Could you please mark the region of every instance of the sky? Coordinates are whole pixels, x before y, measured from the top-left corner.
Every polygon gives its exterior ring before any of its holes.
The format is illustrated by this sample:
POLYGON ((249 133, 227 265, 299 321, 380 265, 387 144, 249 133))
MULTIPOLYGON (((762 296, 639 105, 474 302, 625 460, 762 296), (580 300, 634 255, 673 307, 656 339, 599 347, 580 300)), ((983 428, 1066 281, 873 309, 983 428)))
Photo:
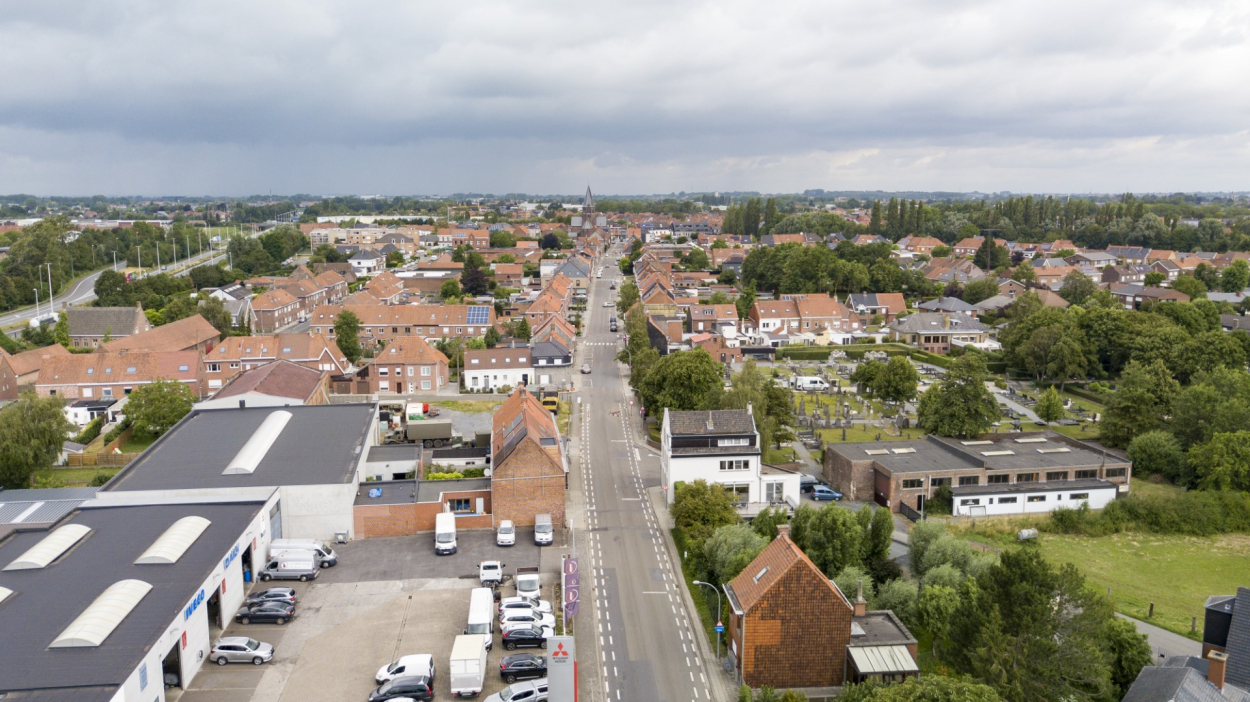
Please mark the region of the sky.
POLYGON ((1242 0, 803 0, 687 2, 680 0, 430 2, 426 0, 95 0, 84 2, 6 0, 0 21, 0 192, 51 195, 445 194, 456 192, 596 193, 640 194, 688 191, 912 190, 1050 192, 1150 192, 1250 190, 1250 4, 1242 0))

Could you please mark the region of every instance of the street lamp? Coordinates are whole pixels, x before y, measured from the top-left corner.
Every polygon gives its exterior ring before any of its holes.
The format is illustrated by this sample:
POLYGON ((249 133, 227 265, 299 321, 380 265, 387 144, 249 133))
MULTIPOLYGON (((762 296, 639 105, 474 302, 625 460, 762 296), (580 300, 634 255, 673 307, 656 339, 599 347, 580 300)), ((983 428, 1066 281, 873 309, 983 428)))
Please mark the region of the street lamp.
POLYGON ((717 632, 717 660, 721 661, 721 640, 723 625, 721 619, 721 594, 719 589, 715 586, 706 582, 695 580, 693 584, 702 586, 706 586, 712 589, 717 595, 718 606, 716 619, 718 631, 717 632))

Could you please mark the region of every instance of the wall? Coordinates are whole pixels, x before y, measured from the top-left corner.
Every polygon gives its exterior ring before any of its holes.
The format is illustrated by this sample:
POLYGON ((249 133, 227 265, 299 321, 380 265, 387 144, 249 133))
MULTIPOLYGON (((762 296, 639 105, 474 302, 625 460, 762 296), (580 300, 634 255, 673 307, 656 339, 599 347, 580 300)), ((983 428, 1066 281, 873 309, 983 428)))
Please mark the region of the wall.
POLYGON ((826 687, 842 684, 853 611, 849 604, 830 589, 823 577, 800 562, 791 567, 745 615, 741 657, 744 682, 754 688, 767 685, 779 688, 826 687))
POLYGON ((484 508, 488 514, 474 515, 458 515, 456 521, 457 529, 490 529, 494 527, 491 511, 491 491, 446 492, 443 496, 444 501, 390 505, 357 505, 354 510, 355 538, 367 538, 391 536, 405 536, 434 530, 435 516, 443 511, 445 500, 457 498, 484 499, 484 508))
POLYGON ((979 500, 979 506, 985 508, 985 516, 1033 513, 1045 513, 1061 507, 1068 508, 1076 508, 1083 502, 1088 502, 1091 509, 1102 509, 1116 498, 1117 492, 1116 488, 1086 489, 1045 490, 1042 483, 1037 491, 1008 495, 977 495, 954 497, 954 513, 959 516, 971 516, 971 511, 974 505, 964 505, 965 500, 979 500), (1088 493, 1088 500, 1075 500, 1069 499, 1070 494, 1088 493), (1029 502, 1028 497, 1033 495, 1046 497, 1045 502, 1029 502), (1003 498, 1015 498, 1017 502, 1004 504, 998 502, 1003 498))
POLYGON ((351 539, 354 530, 353 517, 353 507, 357 486, 351 483, 340 485, 284 486, 280 488, 282 502, 283 538, 308 538, 333 540, 337 532, 347 532, 351 539))
POLYGON ((533 527, 536 514, 551 513, 553 526, 560 528, 564 526, 566 478, 563 469, 540 447, 532 441, 523 439, 502 464, 494 466, 492 474, 492 499, 495 521, 511 519, 517 527, 533 527))
POLYGON ((822 476, 826 483, 844 494, 846 499, 856 501, 872 499, 874 491, 872 461, 853 461, 825 445, 822 476))
MULTIPOLYGON (((668 459, 668 477, 670 486, 675 485, 679 482, 689 483, 698 480, 721 484, 750 484, 748 501, 759 502, 762 498, 760 483, 760 457, 756 455, 716 455, 691 457, 675 456, 668 459), (719 465, 722 460, 748 460, 748 470, 721 471, 719 465)), ((670 505, 674 497, 675 490, 667 490, 670 505)))

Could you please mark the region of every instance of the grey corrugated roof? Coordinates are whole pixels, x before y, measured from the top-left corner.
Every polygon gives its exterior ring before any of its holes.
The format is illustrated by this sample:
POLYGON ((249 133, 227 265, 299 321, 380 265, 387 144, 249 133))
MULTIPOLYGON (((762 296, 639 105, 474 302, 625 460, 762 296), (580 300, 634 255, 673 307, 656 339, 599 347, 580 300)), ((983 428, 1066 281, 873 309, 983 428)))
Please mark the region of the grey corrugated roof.
POLYGON ((35 501, 62 500, 85 500, 94 498, 98 491, 99 487, 77 487, 75 488, 46 488, 6 490, 0 489, 0 502, 35 501))
POLYGON ((128 336, 143 328, 146 323, 146 318, 140 319, 143 315, 143 311, 135 307, 72 307, 65 310, 71 336, 103 336, 107 333, 115 338, 128 336))
POLYGON ((238 408, 193 411, 116 476, 105 490, 116 491, 331 484, 349 483, 374 421, 376 410, 374 404, 334 404, 275 408, 238 408), (223 475, 226 466, 252 435, 266 417, 277 411, 291 412, 292 417, 253 473, 223 475))
POLYGON ((670 430, 674 436, 683 435, 751 434, 755 431, 753 416, 749 410, 678 411, 668 411, 670 430))
MULTIPOLYGON (((107 507, 81 509, 67 521, 93 529, 83 541, 45 569, 0 571, 0 585, 15 592, 0 609, 0 691, 121 685, 235 543, 264 504, 258 501, 249 503, 107 507), (98 647, 48 649, 49 644, 108 586, 131 577, 155 586, 98 647), (139 566, 133 563, 174 521, 189 515, 203 516, 212 523, 174 565, 139 566)), ((7 564, 48 535, 46 531, 18 533, 0 546, 0 563, 7 564)), ((159 685, 160 670, 149 670, 149 677, 159 685)), ((69 699, 55 696, 42 699, 69 699)))
POLYGON ((93 498, 100 488, 94 487, 80 488, 28 489, 0 491, 0 524, 8 524, 22 516, 21 524, 36 524, 56 521, 77 508, 82 502, 93 498), (28 513, 32 507, 36 508, 28 513))
POLYGON ((1226 647, 1228 658, 1226 681, 1244 689, 1250 689, 1250 588, 1238 586, 1226 647))

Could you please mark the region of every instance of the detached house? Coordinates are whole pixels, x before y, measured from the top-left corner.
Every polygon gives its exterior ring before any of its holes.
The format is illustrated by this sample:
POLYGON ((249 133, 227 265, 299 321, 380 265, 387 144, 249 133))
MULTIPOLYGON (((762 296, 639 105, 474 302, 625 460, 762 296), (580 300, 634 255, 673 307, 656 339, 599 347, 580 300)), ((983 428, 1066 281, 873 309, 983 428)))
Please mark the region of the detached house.
POLYGON ((989 339, 989 329, 974 318, 942 313, 918 312, 898 320, 889 326, 889 336, 891 340, 903 342, 931 353, 945 354, 957 346, 972 346, 985 350, 993 350, 998 348, 998 343, 989 339))
POLYGON ((661 434, 662 484, 669 486, 665 496, 668 503, 672 505, 678 485, 700 480, 719 485, 734 493, 740 508, 752 515, 771 505, 795 507, 799 500, 799 474, 762 465, 760 439, 750 407, 744 410, 676 411, 665 409, 661 434))
POLYGON ((69 328, 70 346, 77 348, 94 348, 107 341, 126 337, 149 331, 151 327, 140 304, 136 303, 134 307, 69 307, 65 311, 69 328))
POLYGON ((882 316, 886 323, 892 322, 901 314, 906 313, 906 303, 902 293, 861 293, 848 295, 845 305, 860 316, 862 320, 871 318, 878 315, 882 316))
POLYGON ((567 488, 568 462, 554 415, 524 388, 519 388, 494 412, 491 442, 491 498, 495 520, 511 520, 517 527, 533 527, 537 514, 550 514, 553 527, 561 530, 565 525, 565 492, 567 488))

